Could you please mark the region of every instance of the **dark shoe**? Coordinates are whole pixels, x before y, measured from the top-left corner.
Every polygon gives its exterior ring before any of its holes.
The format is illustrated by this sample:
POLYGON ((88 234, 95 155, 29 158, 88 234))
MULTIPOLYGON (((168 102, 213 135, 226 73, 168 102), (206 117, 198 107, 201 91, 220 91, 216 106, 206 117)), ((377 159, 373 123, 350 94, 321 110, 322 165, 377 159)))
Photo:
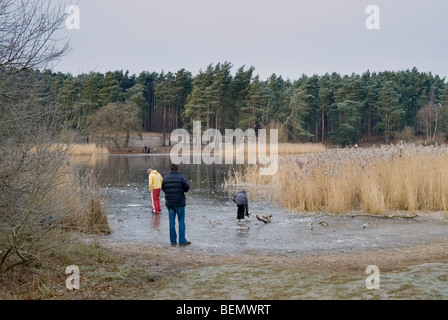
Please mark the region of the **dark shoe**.
POLYGON ((188 241, 184 243, 180 243, 179 246, 186 246, 192 244, 190 243, 192 242, 188 241))
POLYGON ((172 247, 177 246, 177 243, 172 243, 171 245, 172 247))

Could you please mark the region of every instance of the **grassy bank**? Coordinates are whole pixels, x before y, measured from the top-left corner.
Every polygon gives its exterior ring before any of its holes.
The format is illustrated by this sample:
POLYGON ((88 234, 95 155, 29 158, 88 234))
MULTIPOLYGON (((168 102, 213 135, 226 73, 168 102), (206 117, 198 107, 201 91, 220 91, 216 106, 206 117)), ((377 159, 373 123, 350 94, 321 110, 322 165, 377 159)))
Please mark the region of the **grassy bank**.
POLYGON ((259 166, 251 166, 243 172, 234 172, 227 181, 227 185, 243 184, 255 187, 269 185, 286 208, 296 211, 342 213, 357 210, 372 214, 383 215, 390 211, 425 212, 446 212, 448 205, 448 147, 427 147, 403 144, 402 145, 363 149, 354 148, 348 149, 334 149, 319 153, 300 155, 289 155, 281 158, 278 174, 271 176, 259 176, 259 166))
POLYGON ((97 240, 85 241, 74 241, 47 259, 45 263, 23 266, 0 278, 0 299, 54 299, 59 300, 154 299, 197 299, 201 300, 258 299, 445 299, 448 293, 442 280, 446 274, 446 243, 435 243, 408 249, 404 255, 401 248, 356 254, 317 255, 297 257, 276 256, 261 254, 245 256, 213 256, 169 248, 160 248, 147 245, 111 243, 100 244, 97 240), (365 269, 374 260, 381 268, 381 290, 366 290, 365 284, 366 276, 365 269), (65 285, 69 275, 64 272, 69 265, 77 265, 80 271, 80 289, 72 291, 68 290, 65 285), (402 285, 415 278, 412 286, 402 285))
MULTIPOLYGON (((89 276, 89 281, 87 282, 81 280, 85 289, 91 293, 107 284, 108 279, 115 279, 117 276, 117 269, 116 264, 119 260, 114 258, 95 242, 88 244, 79 241, 76 237, 70 236, 71 238, 65 241, 66 245, 41 257, 40 261, 18 267, 3 275, 0 279, 0 299, 52 299, 57 298, 64 299, 70 297, 70 293, 65 285, 68 275, 65 274, 66 267, 72 265, 77 265, 80 269, 80 275, 84 280, 87 274, 96 276, 89 276)), ((70 237, 66 233, 65 237, 70 237)))

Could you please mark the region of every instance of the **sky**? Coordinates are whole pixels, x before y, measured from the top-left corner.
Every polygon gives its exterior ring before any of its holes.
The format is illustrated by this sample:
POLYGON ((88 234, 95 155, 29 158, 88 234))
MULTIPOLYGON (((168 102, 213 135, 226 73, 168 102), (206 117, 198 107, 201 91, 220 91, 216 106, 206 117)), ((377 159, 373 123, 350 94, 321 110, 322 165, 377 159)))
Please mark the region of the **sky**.
POLYGON ((158 72, 175 72, 183 68, 195 74, 209 65, 227 61, 233 64, 232 73, 242 66, 253 67, 261 79, 266 79, 273 73, 286 79, 299 79, 303 74, 310 75, 337 72, 341 74, 403 70, 415 68, 422 72, 430 72, 443 78, 448 76, 448 0, 306 0, 125 0, 59 0, 65 6, 75 4, 79 10, 79 29, 64 28, 61 32, 71 38, 71 53, 52 66, 54 71, 68 72, 74 74, 123 70, 138 75, 141 71, 158 72), (371 5, 375 5, 380 16, 365 10, 371 5), (366 22, 370 25, 375 24, 379 29, 367 29, 366 22))

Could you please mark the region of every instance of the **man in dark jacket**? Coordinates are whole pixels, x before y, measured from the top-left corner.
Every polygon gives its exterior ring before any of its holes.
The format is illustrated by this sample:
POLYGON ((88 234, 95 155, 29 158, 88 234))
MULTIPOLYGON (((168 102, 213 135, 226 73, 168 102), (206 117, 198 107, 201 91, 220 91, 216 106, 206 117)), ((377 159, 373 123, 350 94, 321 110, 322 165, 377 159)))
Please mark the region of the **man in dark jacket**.
POLYGON ((169 213, 170 237, 171 245, 177 245, 177 236, 175 226, 175 219, 177 214, 179 227, 179 245, 188 245, 192 243, 185 239, 185 213, 186 199, 184 193, 189 191, 190 187, 189 183, 185 177, 178 172, 178 166, 175 164, 171 164, 171 172, 163 179, 162 188, 165 194, 166 203, 169 213))
POLYGON ((247 217, 249 217, 248 201, 247 196, 245 191, 244 190, 237 193, 232 197, 232 201, 236 204, 238 209, 237 214, 237 220, 239 221, 243 219, 244 219, 245 212, 247 217))

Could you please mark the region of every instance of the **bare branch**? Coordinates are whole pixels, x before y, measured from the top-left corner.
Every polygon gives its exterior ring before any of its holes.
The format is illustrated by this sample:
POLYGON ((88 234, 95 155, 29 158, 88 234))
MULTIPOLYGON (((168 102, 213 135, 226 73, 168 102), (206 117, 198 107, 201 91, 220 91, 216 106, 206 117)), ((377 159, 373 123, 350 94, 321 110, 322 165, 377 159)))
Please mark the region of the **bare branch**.
POLYGON ((14 1, 6 0, 0 0, 0 46, 0 69, 8 73, 17 73, 27 69, 42 67, 46 67, 49 63, 69 53, 69 41, 66 39, 58 39, 56 36, 57 32, 63 28, 66 15, 64 8, 61 6, 55 7, 50 0, 41 1, 37 0, 18 0, 14 1))

